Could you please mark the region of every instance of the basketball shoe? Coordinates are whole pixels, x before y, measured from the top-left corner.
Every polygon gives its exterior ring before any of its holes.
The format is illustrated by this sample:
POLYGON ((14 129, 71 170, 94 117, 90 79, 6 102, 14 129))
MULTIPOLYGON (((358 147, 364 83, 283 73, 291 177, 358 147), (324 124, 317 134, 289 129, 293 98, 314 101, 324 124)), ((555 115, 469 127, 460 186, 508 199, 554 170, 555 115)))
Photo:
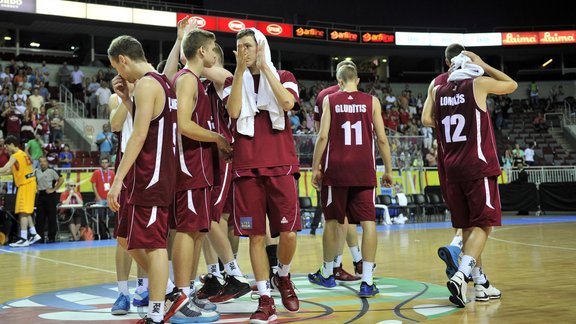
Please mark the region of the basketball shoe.
POLYGON ((489 281, 485 281, 487 282, 483 284, 475 284, 474 286, 475 296, 475 300, 478 301, 487 301, 493 299, 499 299, 501 298, 501 294, 500 290, 499 290, 490 284, 489 281))
POLYGON ((290 274, 284 277, 278 275, 278 273, 275 273, 271 280, 271 285, 275 287, 280 293, 283 305, 287 311, 294 313, 299 311, 299 300, 297 296, 294 291, 294 285, 290 278, 290 274))
POLYGON ((451 245, 447 245, 449 246, 444 246, 439 248, 437 252, 440 258, 446 265, 446 269, 445 271, 448 279, 452 278, 458 270, 459 258, 461 250, 458 246, 451 245))
POLYGON ((214 296, 218 295, 223 286, 225 282, 220 278, 210 273, 205 276, 205 280, 204 284, 197 292, 196 296, 200 299, 207 299, 214 296))
POLYGON ((335 275, 331 275, 327 278, 324 278, 322 274, 321 275, 321 270, 319 270, 315 273, 310 273, 308 274, 308 278, 310 283, 322 286, 327 288, 331 288, 336 287, 335 275))
POLYGON ((165 295, 165 314, 163 319, 167 323, 169 319, 188 303, 189 297, 176 287, 175 287, 171 293, 165 295))
POLYGON ((466 302, 466 298, 467 282, 465 276, 461 271, 457 271, 450 279, 447 283, 447 287, 451 294, 450 301, 457 305, 461 308, 465 307, 466 302))
POLYGON ((252 291, 249 283, 247 279, 243 277, 239 276, 231 276, 227 275, 224 284, 221 289, 216 296, 212 296, 207 299, 213 303, 222 303, 226 302, 231 301, 244 295, 252 291))
POLYGON ((130 310, 130 297, 121 293, 120 293, 117 299, 114 303, 111 309, 111 314, 114 315, 126 315, 130 310))
POLYGON ((170 319, 170 323, 205 323, 218 321, 220 317, 219 313, 215 311, 211 311, 203 310, 198 307, 189 299, 188 303, 178 310, 170 319))
POLYGON ((259 297, 259 304, 257 310, 252 314, 250 318, 249 323, 254 324, 265 324, 271 321, 277 320, 276 309, 273 298, 269 296, 264 295, 259 297))
POLYGON ((26 240, 28 239, 21 238, 17 241, 8 245, 11 247, 28 247, 30 245, 30 241, 26 240))
POLYGON ((370 287, 366 282, 363 281, 360 286, 360 289, 358 293, 358 296, 364 298, 368 298, 373 297, 379 294, 379 290, 374 282, 370 287))
POLYGON ((360 280, 361 278, 360 276, 356 276, 349 273, 343 269, 342 265, 338 267, 333 268, 334 278, 338 281, 351 282, 360 280))

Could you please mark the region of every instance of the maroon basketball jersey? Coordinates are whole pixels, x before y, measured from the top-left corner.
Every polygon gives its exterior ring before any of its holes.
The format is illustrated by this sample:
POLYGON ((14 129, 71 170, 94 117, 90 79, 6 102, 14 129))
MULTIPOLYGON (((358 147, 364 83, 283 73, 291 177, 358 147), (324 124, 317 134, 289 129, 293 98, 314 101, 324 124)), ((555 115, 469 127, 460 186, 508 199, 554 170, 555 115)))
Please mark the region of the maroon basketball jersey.
POLYGON ((232 123, 227 111, 224 106, 222 100, 218 94, 214 84, 212 81, 207 80, 203 83, 209 98, 210 104, 212 111, 212 123, 210 129, 224 136, 229 142, 233 142, 233 138, 231 129, 232 123))
MULTIPOLYGON (((440 182, 446 181, 446 178, 443 161, 445 159, 443 158, 444 148, 441 142, 437 140, 438 145, 437 150, 437 167, 439 175, 440 182)), ((445 72, 437 76, 434 80, 434 87, 448 83, 449 72, 445 72)), ((439 129, 434 129, 434 132, 437 133, 439 129)))
POLYGON ((315 121, 319 122, 321 121, 322 111, 323 107, 322 107, 324 99, 327 95, 338 92, 340 90, 340 86, 337 84, 332 86, 331 86, 324 89, 319 92, 316 98, 313 117, 315 121))
MULTIPOLYGON (((133 177, 127 185, 129 203, 133 205, 146 206, 169 206, 173 200, 176 174, 175 139, 177 132, 177 102, 175 92, 166 76, 153 72, 149 72, 144 75, 151 77, 158 81, 165 91, 165 102, 162 112, 151 120, 144 144, 132 168, 133 177)), ((133 105, 134 116, 138 108, 134 100, 133 105)))
POLYGON ((113 132, 114 136, 115 134, 117 138, 116 152, 116 156, 114 166, 114 170, 117 171, 122 157, 121 145, 120 144, 122 141, 122 132, 120 131, 116 132, 113 132))
POLYGON ((437 76, 434 80, 434 87, 439 85, 443 85, 447 83, 448 83, 449 72, 448 74, 448 71, 437 76))
MULTIPOLYGON (((213 169, 212 160, 211 143, 207 142, 200 142, 187 137, 183 135, 178 135, 178 154, 177 191, 208 187, 212 185, 213 177, 213 169)), ((175 75, 173 83, 175 86, 180 76, 184 74, 190 74, 194 76, 197 82, 197 99, 195 107, 191 117, 194 122, 200 126, 207 129, 211 129, 212 121, 212 111, 210 105, 210 100, 202 82, 193 72, 186 68, 183 68, 175 75)))
POLYGON ((358 91, 352 92, 339 91, 333 94, 328 95, 330 107, 331 119, 328 144, 325 153, 323 164, 324 173, 322 181, 322 185, 333 186, 376 186, 376 177, 373 132, 373 96, 358 91))
POLYGON ((474 79, 469 79, 456 82, 450 82, 438 87, 436 91, 434 110, 438 144, 444 147, 443 158, 446 182, 459 182, 500 175, 500 168, 497 154, 493 128, 491 122, 489 113, 480 109, 474 100, 474 79))
MULTIPOLYGON (((290 174, 299 172, 299 163, 296 156, 295 147, 293 136, 291 131, 290 120, 285 111, 285 129, 281 131, 273 129, 268 111, 263 110, 256 114, 254 121, 254 137, 246 136, 234 131, 234 147, 233 170, 257 169, 262 168, 271 168, 281 166, 293 166, 290 170, 290 174)), ((293 110, 299 110, 299 100, 296 80, 292 73, 284 70, 278 70, 279 80, 288 91, 293 95, 296 100, 293 110)), ((257 92, 260 78, 260 75, 253 75, 254 81, 254 88, 257 92)), ((226 78, 225 88, 232 86, 233 77, 226 78)), ((223 98, 224 105, 227 102, 228 96, 223 98)))

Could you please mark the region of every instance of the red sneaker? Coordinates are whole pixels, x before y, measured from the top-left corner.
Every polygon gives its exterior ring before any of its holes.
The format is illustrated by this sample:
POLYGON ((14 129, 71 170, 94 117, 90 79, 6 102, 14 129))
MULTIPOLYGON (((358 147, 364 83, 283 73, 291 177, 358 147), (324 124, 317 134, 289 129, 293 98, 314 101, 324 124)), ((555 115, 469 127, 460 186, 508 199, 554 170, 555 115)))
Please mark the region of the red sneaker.
POLYGON ((271 280, 274 287, 280 292, 283 305, 287 311, 294 313, 299 311, 299 300, 294 291, 294 285, 290 278, 290 273, 288 276, 284 277, 279 276, 278 273, 275 273, 271 280))
POLYGON ((354 267, 356 276, 361 276, 363 272, 363 260, 361 260, 357 262, 353 262, 354 267))
POLYGON ((164 322, 166 322, 177 312, 188 303, 189 297, 176 287, 175 287, 173 291, 165 296, 165 309, 164 322))
POLYGON ((353 275, 345 271, 341 265, 338 267, 333 268, 333 272, 335 279, 335 280, 349 282, 357 281, 361 279, 361 278, 362 277, 353 275))
POLYGON ((260 296, 259 301, 259 305, 257 309, 251 316, 248 323, 261 324, 265 324, 269 322, 269 321, 273 321, 277 319, 276 312, 276 308, 273 299, 269 296, 260 296))

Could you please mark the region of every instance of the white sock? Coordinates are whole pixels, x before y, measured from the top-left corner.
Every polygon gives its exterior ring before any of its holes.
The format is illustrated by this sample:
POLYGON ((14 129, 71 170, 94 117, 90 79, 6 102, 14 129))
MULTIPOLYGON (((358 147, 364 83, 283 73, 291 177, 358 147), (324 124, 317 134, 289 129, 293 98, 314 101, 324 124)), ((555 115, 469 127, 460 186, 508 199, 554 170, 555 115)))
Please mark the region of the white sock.
POLYGON ((476 264, 476 260, 472 257, 468 255, 464 255, 461 260, 458 270, 464 273, 465 277, 469 277, 472 271, 476 264))
POLYGON ((26 230, 21 230, 20 233, 20 237, 27 240, 28 238, 28 231, 26 230))
POLYGON ((261 296, 270 296, 271 291, 269 282, 265 280, 266 281, 257 281, 256 283, 258 290, 258 291, 261 296))
POLYGON ((359 246, 352 246, 354 247, 349 247, 350 252, 353 258, 353 261, 356 262, 358 262, 363 259, 362 258, 361 252, 359 246))
POLYGON ((175 287, 175 286, 172 280, 170 279, 169 278, 166 286, 166 294, 171 293, 175 287))
POLYGON ((237 276, 242 276, 242 272, 240 270, 236 260, 234 258, 233 260, 229 262, 224 265, 225 270, 228 275, 237 276))
POLYGON ((147 317, 152 319, 155 322, 159 322, 163 321, 164 313, 164 300, 160 301, 150 301, 149 304, 147 315, 147 317))
POLYGON ((289 275, 290 269, 290 264, 285 265, 281 263, 279 263, 278 266, 278 275, 282 277, 285 277, 289 275))
POLYGON ((125 295, 129 296, 128 283, 128 281, 119 281, 117 282, 118 288, 119 293, 125 295))
POLYGON ((219 266, 219 263, 215 263, 217 264, 209 264, 208 267, 208 272, 212 274, 213 276, 222 277, 221 270, 219 266))
POLYGON ((195 282, 196 281, 192 280, 190 282, 190 292, 191 294, 195 294, 196 293, 195 282))
POLYGON ((374 262, 371 262, 363 261, 363 266, 362 281, 366 282, 369 286, 373 285, 373 276, 374 262))
POLYGON ((31 226, 33 227, 29 227, 29 231, 31 234, 33 236, 37 234, 37 232, 35 228, 35 226, 31 226))
POLYGON ((479 284, 480 285, 484 284, 488 281, 486 276, 483 272, 481 267, 474 267, 472 270, 472 277, 475 284, 479 284))
POLYGON ((328 262, 324 261, 323 264, 321 271, 322 276, 325 278, 327 278, 334 274, 333 273, 334 262, 332 261, 328 262))
POLYGON ((342 262, 342 255, 337 255, 334 259, 334 267, 336 267, 337 268, 341 266, 342 262))
POLYGON ((460 248, 462 248, 463 243, 462 236, 458 235, 455 235, 451 243, 449 244, 452 246, 456 246, 460 248))
POLYGON ((190 287, 189 286, 187 287, 179 287, 180 291, 181 289, 183 293, 187 296, 189 296, 191 291, 190 287))
POLYGON ((148 278, 139 278, 138 277, 137 282, 136 292, 142 292, 148 289, 148 278))
POLYGON ((174 281, 174 277, 173 264, 172 260, 169 260, 169 280, 174 281))

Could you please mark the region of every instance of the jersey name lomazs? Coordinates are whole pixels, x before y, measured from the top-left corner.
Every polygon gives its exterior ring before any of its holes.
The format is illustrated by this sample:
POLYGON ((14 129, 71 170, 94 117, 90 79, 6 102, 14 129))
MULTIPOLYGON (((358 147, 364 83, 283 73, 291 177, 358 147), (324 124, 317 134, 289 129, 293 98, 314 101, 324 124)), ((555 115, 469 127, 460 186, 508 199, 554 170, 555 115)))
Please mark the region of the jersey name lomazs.
POLYGON ((450 97, 446 96, 440 97, 440 106, 454 106, 465 103, 465 98, 464 94, 457 94, 454 96, 450 97))
POLYGON ((335 105, 335 112, 338 113, 365 113, 367 110, 367 105, 365 104, 339 104, 335 105))

